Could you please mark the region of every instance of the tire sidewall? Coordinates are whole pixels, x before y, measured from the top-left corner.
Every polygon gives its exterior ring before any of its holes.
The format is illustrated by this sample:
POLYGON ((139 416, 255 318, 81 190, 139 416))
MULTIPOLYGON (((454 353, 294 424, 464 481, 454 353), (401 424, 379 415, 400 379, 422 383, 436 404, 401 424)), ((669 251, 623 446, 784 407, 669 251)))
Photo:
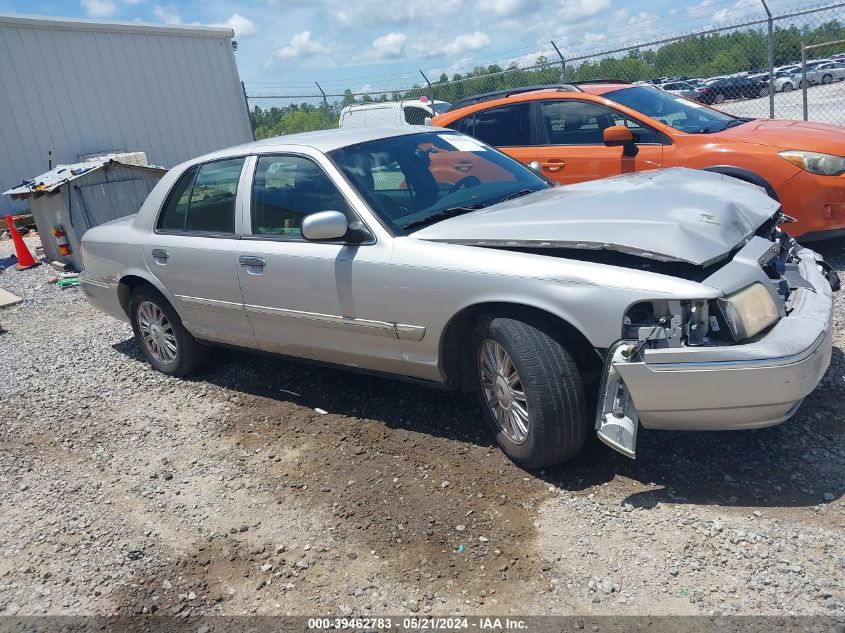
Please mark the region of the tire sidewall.
POLYGON ((537 396, 530 381, 522 381, 521 385, 526 397, 529 419, 527 439, 521 444, 515 444, 499 426, 486 400, 481 383, 479 360, 482 341, 489 339, 494 340, 504 348, 520 377, 528 376, 528 372, 518 352, 514 348, 510 339, 498 328, 495 319, 482 321, 474 330, 472 338, 472 357, 475 391, 484 416, 493 432, 497 443, 510 458, 518 464, 530 462, 533 456, 544 447, 539 446, 538 435, 535 431, 535 422, 539 413, 535 404, 537 396))
POLYGON ((156 370, 169 375, 181 375, 186 372, 186 351, 190 344, 187 338, 187 334, 178 315, 169 302, 163 296, 156 292, 144 289, 135 292, 130 300, 129 313, 131 324, 137 345, 146 359, 156 370), (175 361, 171 364, 165 364, 156 359, 150 352, 143 340, 138 323, 138 308, 144 301, 153 303, 162 310, 173 327, 173 331, 177 346, 175 361))

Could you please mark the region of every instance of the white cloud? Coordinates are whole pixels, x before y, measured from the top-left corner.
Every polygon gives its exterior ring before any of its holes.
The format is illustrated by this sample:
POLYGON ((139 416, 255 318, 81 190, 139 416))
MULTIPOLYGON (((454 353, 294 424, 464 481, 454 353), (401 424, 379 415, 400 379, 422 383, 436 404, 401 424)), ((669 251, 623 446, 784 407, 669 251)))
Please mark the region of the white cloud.
POLYGON ((366 56, 374 60, 396 59, 403 56, 407 37, 404 33, 398 32, 391 32, 384 36, 378 38, 373 41, 372 48, 366 56))
POLYGON ((560 3, 559 15, 568 20, 576 20, 592 16, 607 9, 611 6, 611 0, 561 0, 560 3))
POLYGON ((274 68, 280 61, 303 60, 307 62, 312 62, 316 59, 330 56, 335 52, 333 48, 311 38, 311 32, 307 30, 299 33, 295 34, 287 45, 273 51, 270 57, 265 64, 265 68, 274 68))
POLYGON ((224 22, 220 23, 213 23, 208 26, 229 28, 233 29, 236 38, 242 38, 256 32, 257 28, 256 24, 250 19, 239 14, 235 13, 224 22))
POLYGON ((177 25, 182 23, 181 18, 176 10, 174 6, 155 5, 153 9, 153 15, 160 21, 170 25, 177 25))
POLYGON ((442 52, 448 56, 456 56, 467 52, 479 50, 487 46, 491 43, 491 39, 484 33, 480 31, 476 31, 471 34, 463 34, 458 36, 451 42, 442 47, 442 52))
POLYGON ((527 11, 530 0, 477 0, 476 7, 478 11, 486 11, 491 12, 499 16, 512 16, 519 13, 527 11))
POLYGON ((583 40, 585 44, 589 44, 598 42, 602 41, 606 39, 606 35, 602 33, 588 32, 584 34, 583 40))
POLYGON ((116 4, 111 0, 81 0, 81 6, 89 17, 105 17, 113 15, 117 10, 116 4))
MULTIPOLYGON (((432 41, 423 39, 414 43, 411 48, 413 53, 420 59, 426 59, 440 56, 453 57, 481 49, 487 46, 491 43, 491 39, 484 33, 480 31, 476 31, 470 34, 465 34, 459 35, 453 40, 445 43, 437 40, 432 41)), ((473 61, 471 60, 460 60, 463 61, 473 61)))
POLYGON ((350 28, 388 23, 397 24, 413 23, 419 25, 432 22, 432 16, 442 17, 455 14, 462 8, 463 0, 439 0, 435 5, 429 0, 404 0, 400 2, 386 3, 382 0, 330 0, 322 11, 342 26, 350 28))

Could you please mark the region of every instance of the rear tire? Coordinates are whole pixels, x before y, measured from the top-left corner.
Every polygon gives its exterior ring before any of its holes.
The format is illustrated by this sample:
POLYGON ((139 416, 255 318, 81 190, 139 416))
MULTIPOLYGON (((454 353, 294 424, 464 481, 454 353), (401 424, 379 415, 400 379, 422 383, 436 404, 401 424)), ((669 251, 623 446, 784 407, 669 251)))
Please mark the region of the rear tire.
POLYGON ((194 371, 206 361, 208 354, 208 348, 198 342, 184 327, 176 311, 160 293, 148 287, 141 287, 132 294, 129 306, 129 315, 136 342, 143 354, 153 367, 163 373, 175 376, 184 376, 194 371))
POLYGON ((714 96, 714 102, 718 104, 724 103, 725 99, 725 95, 720 93, 714 96))
POLYGON ((566 348, 542 328, 510 318, 485 318, 477 325, 471 338, 471 360, 475 375, 476 393, 486 419, 493 429, 497 443, 512 461, 525 469, 538 469, 561 463, 576 456, 585 444, 587 433, 587 403, 579 369, 566 348))
POLYGON ((784 84, 782 88, 782 92, 789 92, 793 90, 793 85, 788 82, 784 84))

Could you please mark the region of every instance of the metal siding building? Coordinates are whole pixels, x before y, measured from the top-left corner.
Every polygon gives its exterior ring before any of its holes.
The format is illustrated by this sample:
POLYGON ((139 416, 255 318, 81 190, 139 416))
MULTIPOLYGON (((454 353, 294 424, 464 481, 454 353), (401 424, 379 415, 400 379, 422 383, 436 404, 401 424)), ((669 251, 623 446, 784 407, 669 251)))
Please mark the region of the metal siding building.
MULTIPOLYGON (((253 140, 249 118, 235 62, 231 29, 187 26, 156 26, 0 16, 0 191, 13 187, 23 180, 48 170, 48 151, 52 151, 53 164, 76 163, 81 155, 114 151, 144 151, 152 164, 169 167, 206 152, 253 140)), ((0 213, 27 208, 25 203, 0 197, 0 213)))

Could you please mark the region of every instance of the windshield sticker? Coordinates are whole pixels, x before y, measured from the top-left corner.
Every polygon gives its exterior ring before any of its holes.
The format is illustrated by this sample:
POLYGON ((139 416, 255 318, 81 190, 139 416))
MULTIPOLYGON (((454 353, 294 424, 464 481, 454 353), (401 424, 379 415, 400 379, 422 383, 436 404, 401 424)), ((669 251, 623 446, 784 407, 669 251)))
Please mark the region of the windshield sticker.
POLYGON ((441 139, 459 151, 479 152, 486 151, 486 148, 476 140, 465 136, 454 134, 443 134, 438 135, 441 139))

